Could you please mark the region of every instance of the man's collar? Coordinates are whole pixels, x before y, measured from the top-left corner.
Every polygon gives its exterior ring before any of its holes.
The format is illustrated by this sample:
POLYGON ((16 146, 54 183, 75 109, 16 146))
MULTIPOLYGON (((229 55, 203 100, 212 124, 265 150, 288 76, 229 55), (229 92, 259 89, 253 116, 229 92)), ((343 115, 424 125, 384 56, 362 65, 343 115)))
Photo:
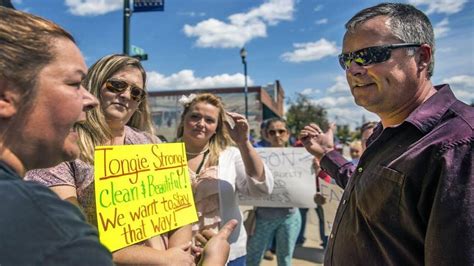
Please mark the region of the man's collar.
POLYGON ((454 95, 450 88, 447 84, 439 85, 434 88, 438 91, 434 94, 418 107, 409 115, 405 121, 411 123, 423 133, 426 133, 432 130, 438 123, 442 117, 446 112, 457 100, 454 95))

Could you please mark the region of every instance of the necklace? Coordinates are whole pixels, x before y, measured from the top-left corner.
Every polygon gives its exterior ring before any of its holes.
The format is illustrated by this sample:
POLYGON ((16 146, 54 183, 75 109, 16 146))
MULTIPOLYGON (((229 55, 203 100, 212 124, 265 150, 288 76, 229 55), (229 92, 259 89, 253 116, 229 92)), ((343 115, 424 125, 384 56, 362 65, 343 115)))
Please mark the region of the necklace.
POLYGON ((209 151, 209 148, 207 148, 201 151, 196 153, 188 152, 186 150, 186 154, 189 155, 195 156, 196 155, 200 155, 205 153, 209 151))

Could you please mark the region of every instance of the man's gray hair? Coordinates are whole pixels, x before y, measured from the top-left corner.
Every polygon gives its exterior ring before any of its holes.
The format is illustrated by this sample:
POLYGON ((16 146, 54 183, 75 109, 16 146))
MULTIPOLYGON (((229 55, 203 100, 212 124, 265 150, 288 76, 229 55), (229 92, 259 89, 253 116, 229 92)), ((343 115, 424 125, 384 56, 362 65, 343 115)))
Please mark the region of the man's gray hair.
POLYGON ((398 3, 382 3, 375 6, 364 9, 359 12, 350 19, 345 25, 346 29, 353 32, 358 25, 377 16, 387 16, 389 19, 389 27, 394 36, 404 43, 413 43, 428 44, 432 50, 432 55, 431 62, 428 68, 428 77, 433 76, 434 66, 434 56, 435 48, 434 33, 432 25, 428 17, 421 11, 411 5, 398 3))

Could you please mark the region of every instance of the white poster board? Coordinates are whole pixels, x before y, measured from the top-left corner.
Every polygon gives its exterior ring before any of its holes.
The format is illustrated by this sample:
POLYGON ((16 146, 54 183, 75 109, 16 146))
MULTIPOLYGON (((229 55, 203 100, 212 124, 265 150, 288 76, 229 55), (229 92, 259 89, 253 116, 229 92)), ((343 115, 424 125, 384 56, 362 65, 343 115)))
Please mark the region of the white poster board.
MULTIPOLYGON (((267 207, 285 207, 316 208, 313 198, 316 192, 316 187, 315 176, 312 170, 312 164, 313 156, 303 148, 289 147, 291 148, 257 148, 257 151, 263 160, 272 172, 274 179, 274 188, 271 195, 263 197, 255 197, 239 194, 240 205, 267 207)), ((320 178, 320 191, 326 199, 326 203, 323 206, 327 229, 331 229, 337 208, 342 197, 343 191, 335 182, 328 183, 320 178)))

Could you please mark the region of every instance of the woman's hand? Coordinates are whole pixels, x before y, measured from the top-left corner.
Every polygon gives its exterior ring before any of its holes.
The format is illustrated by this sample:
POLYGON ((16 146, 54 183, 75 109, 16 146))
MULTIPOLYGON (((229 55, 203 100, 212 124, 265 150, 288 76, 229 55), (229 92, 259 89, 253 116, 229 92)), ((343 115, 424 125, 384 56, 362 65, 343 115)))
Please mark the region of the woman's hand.
POLYGON ((237 113, 231 112, 226 112, 226 115, 227 119, 231 119, 233 120, 229 122, 225 121, 225 126, 226 126, 230 136, 234 142, 238 145, 244 144, 249 140, 248 137, 249 127, 247 119, 242 115, 237 113), (232 127, 231 125, 233 121, 234 126, 232 127))
POLYGON ((204 230, 196 235, 196 241, 200 243, 200 245, 204 247, 199 265, 207 266, 208 265, 216 266, 225 265, 227 261, 230 249, 230 245, 228 239, 233 231, 238 225, 238 220, 232 219, 225 224, 219 231, 218 233, 215 233, 211 230, 204 230))
POLYGON ((192 243, 190 241, 189 243, 185 243, 180 245, 181 246, 171 248, 167 250, 166 249, 166 253, 165 257, 167 258, 167 265, 195 265, 194 257, 190 254, 189 250, 191 247, 192 243))

